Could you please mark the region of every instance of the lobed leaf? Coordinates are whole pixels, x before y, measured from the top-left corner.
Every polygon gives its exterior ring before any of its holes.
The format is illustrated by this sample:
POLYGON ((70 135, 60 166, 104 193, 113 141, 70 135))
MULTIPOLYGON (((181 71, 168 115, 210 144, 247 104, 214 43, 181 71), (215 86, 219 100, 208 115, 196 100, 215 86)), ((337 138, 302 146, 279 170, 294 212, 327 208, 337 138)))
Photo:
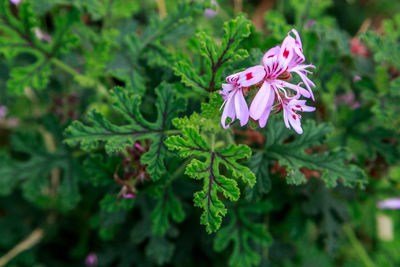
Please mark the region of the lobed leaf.
POLYGON ((240 267, 255 266, 259 264, 261 259, 259 253, 255 251, 254 244, 256 244, 264 247, 270 245, 272 242, 272 237, 268 232, 265 224, 255 222, 250 219, 257 215, 260 217, 266 212, 270 211, 271 205, 269 201, 263 201, 248 208, 248 206, 240 206, 232 212, 230 212, 230 222, 218 232, 214 241, 214 249, 219 252, 227 249, 229 244, 233 242, 233 249, 229 261, 229 266, 236 266, 240 267), (251 212, 252 217, 248 216, 251 212))
POLYGON ((195 206, 202 208, 201 222, 206 228, 209 233, 215 232, 220 227, 222 220, 227 211, 223 203, 218 194, 219 191, 226 199, 233 201, 239 200, 240 191, 236 180, 240 179, 251 186, 255 185, 255 176, 248 168, 238 163, 238 159, 248 158, 251 154, 250 148, 244 145, 231 145, 227 147, 213 150, 208 145, 203 136, 199 133, 198 129, 187 127, 182 129, 182 136, 171 136, 165 142, 170 150, 178 150, 178 154, 184 158, 192 156, 200 159, 193 159, 186 167, 185 173, 192 178, 204 181, 202 190, 194 194, 194 200, 195 206), (226 167, 227 172, 231 174, 231 179, 221 173, 220 168, 222 166, 226 167))
POLYGON ((280 165, 286 167, 288 172, 287 182, 298 185, 307 182, 306 178, 300 169, 305 168, 312 170, 317 170, 322 172, 321 179, 325 182, 328 187, 335 187, 340 179, 345 186, 358 186, 363 187, 366 183, 366 178, 364 173, 358 166, 351 164, 347 164, 352 155, 349 151, 340 148, 326 152, 314 154, 309 154, 304 151, 306 149, 311 149, 315 146, 320 145, 328 133, 332 132, 332 126, 325 124, 316 125, 314 121, 307 121, 304 127, 304 133, 294 137, 293 141, 281 144, 282 139, 279 134, 285 126, 273 124, 276 128, 268 127, 267 138, 271 137, 272 141, 269 138, 266 146, 267 156, 277 159, 280 165), (278 140, 281 142, 273 142, 278 140))
POLYGON ((147 171, 154 181, 159 179, 165 171, 165 166, 164 161, 167 150, 164 144, 165 135, 165 131, 171 128, 171 121, 178 111, 185 106, 184 100, 180 98, 175 98, 174 90, 172 85, 163 84, 156 89, 157 100, 156 104, 157 118, 155 122, 148 122, 142 115, 140 111, 141 97, 137 94, 130 95, 128 91, 120 87, 116 87, 111 91, 111 95, 114 101, 113 105, 115 110, 125 119, 126 123, 123 125, 117 125, 111 122, 102 114, 95 111, 90 112, 88 116, 88 121, 92 125, 88 126, 78 121, 74 121, 67 129, 65 142, 70 145, 79 145, 84 151, 89 151, 97 147, 100 143, 105 144, 106 153, 122 152, 127 147, 131 146, 138 140, 146 139, 151 141, 151 145, 149 149, 141 158, 141 163, 147 165, 147 171))

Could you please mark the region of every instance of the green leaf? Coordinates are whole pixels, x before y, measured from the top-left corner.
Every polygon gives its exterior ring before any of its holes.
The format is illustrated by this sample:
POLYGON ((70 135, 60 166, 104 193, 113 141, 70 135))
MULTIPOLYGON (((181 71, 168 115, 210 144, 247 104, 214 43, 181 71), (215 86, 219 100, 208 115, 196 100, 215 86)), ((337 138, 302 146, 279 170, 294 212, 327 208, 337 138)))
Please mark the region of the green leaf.
POLYGON ((170 150, 178 150, 179 155, 184 158, 193 156, 202 160, 193 159, 186 168, 185 174, 195 179, 204 181, 203 189, 194 194, 194 200, 195 206, 202 208, 201 223, 206 226, 206 230, 210 233, 215 232, 220 227, 222 220, 227 211, 223 203, 218 195, 218 191, 222 193, 224 197, 232 201, 238 200, 240 193, 237 183, 237 179, 241 179, 244 182, 252 186, 255 184, 255 175, 246 167, 238 163, 237 160, 250 157, 251 153, 250 148, 244 145, 231 145, 227 147, 218 149, 211 149, 202 135, 194 128, 187 127, 182 129, 182 136, 171 136, 165 142, 170 150), (232 178, 229 178, 222 174, 220 170, 221 165, 225 167, 227 171, 231 174, 232 178))
POLYGON ((151 259, 158 265, 162 265, 169 262, 172 257, 175 248, 174 244, 173 244, 165 238, 163 237, 155 236, 151 238, 150 237, 150 241, 146 248, 145 252, 147 257, 151 259))
POLYGON ((246 186, 245 191, 245 199, 251 202, 255 202, 262 199, 263 195, 267 194, 271 189, 271 180, 269 176, 269 164, 268 159, 263 152, 258 152, 249 159, 249 167, 256 177, 256 183, 254 187, 246 186))
POLYGON ((0 6, 0 29, 2 33, 0 37, 0 53, 5 55, 8 58, 14 59, 19 55, 24 55, 29 54, 35 59, 26 62, 22 65, 14 66, 11 71, 10 78, 7 82, 7 86, 10 93, 17 94, 22 94, 25 87, 29 86, 38 89, 44 89, 47 85, 52 74, 51 59, 62 54, 66 53, 80 41, 70 30, 70 26, 80 18, 74 10, 61 14, 55 18, 54 22, 56 30, 52 35, 52 43, 46 43, 38 39, 36 32, 41 28, 36 15, 32 11, 32 4, 28 1, 24 1, 19 4, 18 9, 18 16, 14 16, 11 12, 10 7, 10 1, 1 1, 0 6))
MULTIPOLYGON (((112 64, 111 73, 119 79, 125 82, 127 89, 138 93, 143 94, 145 90, 146 77, 143 63, 139 60, 145 58, 146 53, 150 50, 153 51, 148 55, 154 55, 154 52, 158 53, 160 49, 158 49, 164 38, 174 30, 178 26, 184 23, 187 23, 194 14, 203 10, 203 3, 195 1, 188 3, 186 1, 178 4, 175 10, 168 15, 165 19, 161 20, 158 16, 153 18, 150 22, 150 25, 143 29, 141 29, 142 34, 131 34, 123 37, 121 53, 119 53, 112 64)), ((144 60, 147 61, 153 60, 152 58, 144 60)))
POLYGON ((373 31, 368 31, 365 33, 361 34, 361 38, 366 44, 374 53, 374 58, 377 62, 381 63, 386 62, 394 65, 398 69, 400 69, 400 46, 398 42, 400 27, 400 16, 398 13, 393 20, 386 20, 383 22, 385 35, 383 35, 373 31))
POLYGON ((265 213, 271 210, 271 203, 268 201, 264 201, 256 204, 252 204, 251 206, 239 206, 234 212, 230 212, 230 222, 218 232, 214 241, 214 249, 219 252, 227 249, 229 244, 233 242, 233 249, 229 261, 229 266, 236 266, 240 267, 255 266, 259 264, 261 259, 260 255, 255 251, 254 244, 265 247, 272 243, 272 237, 268 232, 264 223, 258 223, 253 221, 255 215, 262 219, 265 213))
POLYGON ((150 122, 144 119, 140 111, 141 97, 137 94, 130 95, 128 91, 119 87, 112 89, 111 94, 114 101, 113 105, 115 110, 125 119, 126 124, 122 125, 113 124, 100 113, 93 111, 88 115, 88 119, 92 126, 87 126, 80 122, 76 121, 66 129, 66 138, 65 142, 71 146, 79 144, 82 149, 86 151, 90 151, 95 148, 101 143, 105 144, 106 153, 120 152, 124 151, 126 147, 130 147, 138 140, 146 139, 151 141, 151 145, 149 149, 141 158, 141 164, 148 165, 146 170, 154 180, 158 180, 165 171, 165 166, 164 161, 167 151, 164 143, 165 135, 165 131, 171 128, 171 120, 176 114, 180 110, 186 105, 182 98, 175 98, 173 85, 163 84, 156 89, 157 100, 156 105, 157 118, 155 122, 150 122))
POLYGON ((132 208, 134 203, 134 199, 126 199, 128 198, 117 199, 117 196, 114 194, 108 194, 104 196, 104 197, 100 202, 101 211, 102 210, 108 213, 114 213, 121 210, 128 210, 132 208))
POLYGON ((153 233, 157 235, 164 235, 169 227, 169 217, 171 217, 174 221, 179 223, 183 221, 185 216, 181 203, 179 201, 173 194, 171 186, 168 186, 165 191, 158 200, 156 206, 152 212, 151 216, 153 224, 152 229, 153 233))
POLYGON ((309 199, 305 202, 303 207, 306 213, 317 218, 317 222, 319 226, 319 234, 323 241, 326 249, 329 254, 333 255, 341 240, 342 232, 342 223, 348 220, 349 215, 348 214, 345 203, 339 199, 337 194, 326 189, 322 183, 316 180, 308 185, 309 199))
POLYGON ((306 182, 306 178, 300 170, 302 168, 321 171, 322 175, 321 179, 325 182, 327 187, 332 187, 336 186, 339 180, 346 186, 358 186, 363 187, 367 182, 366 177, 362 170, 357 166, 352 164, 345 164, 351 159, 352 154, 343 148, 339 148, 322 153, 317 153, 311 154, 305 153, 305 149, 311 149, 315 146, 320 145, 325 139, 326 135, 332 131, 332 126, 325 124, 316 125, 314 121, 308 120, 304 126, 304 134, 294 136, 293 142, 281 143, 289 135, 283 135, 279 134, 284 130, 284 125, 280 123, 274 123, 273 126, 268 128, 267 137, 266 151, 267 156, 278 160, 280 165, 286 167, 288 172, 287 183, 298 185, 306 182))
POLYGON ((200 74, 201 70, 193 68, 196 64, 192 64, 192 60, 185 55, 181 55, 174 66, 175 74, 181 77, 183 83, 201 93, 210 92, 218 90, 221 86, 220 82, 223 68, 232 62, 240 60, 248 56, 247 50, 237 49, 242 40, 250 35, 251 22, 243 15, 241 15, 234 19, 224 23, 224 35, 222 39, 222 43, 219 46, 212 37, 203 32, 198 33, 193 41, 196 49, 200 50, 200 54, 205 60, 202 70, 205 70, 205 74, 200 74))
POLYGON ((84 162, 84 166, 88 173, 88 178, 91 183, 95 186, 108 186, 115 183, 113 178, 115 173, 117 169, 118 164, 120 164, 122 160, 119 156, 109 156, 104 159, 103 155, 99 154, 94 154, 84 162))
POLYGON ((80 201, 80 194, 78 188, 78 179, 84 175, 76 160, 72 158, 62 150, 55 153, 50 153, 45 151, 36 137, 32 135, 25 135, 19 134, 12 137, 13 150, 27 155, 27 160, 18 160, 12 158, 4 152, 0 153, 0 195, 9 195, 19 183, 22 188, 23 195, 26 199, 35 204, 42 207, 47 207, 58 206, 64 210, 70 210, 80 201), (54 169, 60 169, 61 182, 57 190, 57 194, 53 196, 50 190, 50 178, 54 169))

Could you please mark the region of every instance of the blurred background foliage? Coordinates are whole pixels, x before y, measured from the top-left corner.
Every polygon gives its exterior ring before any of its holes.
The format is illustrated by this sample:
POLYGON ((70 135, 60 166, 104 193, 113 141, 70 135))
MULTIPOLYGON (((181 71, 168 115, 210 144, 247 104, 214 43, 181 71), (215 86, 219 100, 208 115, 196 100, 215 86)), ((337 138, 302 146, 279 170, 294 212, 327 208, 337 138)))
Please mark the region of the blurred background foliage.
MULTIPOLYGON (((200 1, 157 0, 22 0, 16 5, 7 0, 0 1, 0 263, 26 241, 30 244, 11 258, 7 266, 267 266, 400 266, 400 211, 379 209, 376 203, 387 198, 400 197, 399 137, 400 133, 400 1, 393 0, 220 0, 206 6, 200 1), (348 160, 360 167, 368 177, 368 183, 363 190, 345 187, 340 183, 336 188, 326 188, 321 179, 321 171, 310 170, 301 165, 292 166, 276 158, 268 158, 268 151, 279 151, 261 137, 278 130, 272 121, 260 136, 249 130, 234 132, 234 139, 262 152, 254 153, 247 165, 256 175, 257 183, 254 189, 245 188, 239 204, 230 208, 219 232, 209 235, 199 223, 200 210, 192 205, 193 193, 200 190, 199 183, 186 177, 179 167, 182 162, 176 158, 168 161, 168 179, 150 184, 138 183, 139 194, 134 198, 121 198, 121 185, 115 181, 115 174, 140 176, 143 181, 149 180, 140 164, 126 167, 123 162, 136 162, 141 152, 121 153, 106 156, 100 147, 89 155, 63 142, 65 129, 74 120, 88 121, 87 113, 96 109, 120 126, 123 120, 110 105, 113 101, 108 92, 114 85, 133 89, 145 96, 140 110, 149 121, 155 121, 154 105, 158 100, 154 89, 164 80, 174 85, 180 97, 187 99, 188 107, 184 114, 190 116, 208 97, 185 88, 184 69, 175 64, 189 58, 196 62, 201 61, 198 32, 204 31, 218 44, 222 42, 223 23, 244 12, 252 22, 251 33, 239 46, 248 51, 249 57, 240 57, 221 72, 225 76, 244 65, 257 64, 261 55, 280 42, 290 29, 295 28, 301 33, 306 59, 317 67, 312 77, 316 84, 316 115, 310 115, 317 123, 305 123, 306 129, 317 131, 317 140, 298 141, 298 148, 314 154, 337 146, 346 147, 351 156, 348 160), (284 179, 289 169, 297 172, 289 186, 284 179), (244 232, 237 225, 251 225, 244 232)), ((147 150, 150 144, 142 140, 140 144, 147 150)))

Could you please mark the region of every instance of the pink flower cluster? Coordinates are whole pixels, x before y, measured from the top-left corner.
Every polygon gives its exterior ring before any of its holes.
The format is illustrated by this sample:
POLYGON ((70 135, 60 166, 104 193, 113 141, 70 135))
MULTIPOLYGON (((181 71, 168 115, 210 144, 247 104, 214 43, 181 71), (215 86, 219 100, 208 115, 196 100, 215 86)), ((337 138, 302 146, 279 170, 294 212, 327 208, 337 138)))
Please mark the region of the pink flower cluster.
POLYGON ((262 59, 263 65, 259 65, 251 67, 241 72, 230 75, 225 79, 228 83, 222 85, 223 90, 219 92, 225 101, 221 107, 225 107, 221 118, 221 125, 226 129, 237 118, 240 122, 241 127, 248 123, 249 117, 258 121, 260 127, 264 128, 272 111, 278 112, 283 111, 284 122, 288 129, 291 125, 298 134, 302 134, 301 122, 300 121, 301 115, 297 112, 312 112, 316 108, 305 105, 306 100, 300 100, 301 96, 315 100, 311 87, 315 88, 315 84, 306 75, 311 73, 307 68, 315 68, 315 66, 302 64, 305 60, 302 49, 302 45, 300 37, 296 30, 292 29, 283 41, 281 45, 272 48, 266 52, 262 59), (252 101, 249 109, 245 99, 252 85, 259 89, 252 101), (292 79, 292 73, 296 73, 302 81, 296 85, 288 82, 292 79), (229 118, 231 119, 227 125, 226 121, 229 118), (303 83, 305 88, 301 87, 303 83), (289 93, 286 89, 290 89, 289 93), (290 34, 293 33, 294 37, 290 34))

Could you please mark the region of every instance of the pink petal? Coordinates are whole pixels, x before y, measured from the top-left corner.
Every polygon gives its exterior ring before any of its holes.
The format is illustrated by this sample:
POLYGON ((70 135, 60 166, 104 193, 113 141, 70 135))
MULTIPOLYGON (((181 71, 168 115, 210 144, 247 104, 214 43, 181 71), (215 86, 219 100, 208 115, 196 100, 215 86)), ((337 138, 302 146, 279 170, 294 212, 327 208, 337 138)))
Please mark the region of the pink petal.
POLYGON ((248 87, 256 84, 262 81, 264 78, 266 74, 264 67, 260 65, 258 65, 249 68, 242 72, 238 79, 237 84, 242 87, 248 87))
POLYGON ((270 95, 273 94, 273 90, 271 88, 270 84, 266 82, 265 81, 254 98, 251 104, 250 109, 250 115, 253 119, 258 120, 262 115, 267 105, 269 98, 274 96, 270 95))
POLYGON ((238 79, 239 79, 239 75, 243 72, 239 72, 234 74, 233 74, 227 77, 226 80, 229 83, 234 85, 236 84, 238 79))
POLYGON ((305 89, 298 85, 294 85, 285 81, 279 81, 278 84, 287 88, 289 88, 293 90, 297 91, 302 95, 307 98, 310 98, 311 95, 310 95, 309 91, 305 90, 305 89))
POLYGON ((240 121, 241 126, 243 126, 246 124, 247 124, 249 117, 249 112, 247 104, 241 91, 239 90, 238 90, 234 97, 235 107, 236 115, 237 117, 240 121))
POLYGON ((287 115, 289 115, 288 118, 290 123, 293 128, 298 134, 302 134, 303 132, 302 128, 301 127, 301 122, 298 116, 294 113, 290 114, 287 115))
POLYGON ((260 119, 259 120, 259 126, 262 128, 264 128, 267 123, 272 107, 273 104, 275 99, 275 93, 274 95, 273 90, 269 90, 272 92, 272 96, 268 98, 268 100, 267 105, 260 119))
POLYGON ((306 100, 299 100, 293 99, 295 100, 291 100, 288 105, 291 109, 294 109, 303 112, 311 112, 315 111, 316 108, 314 107, 308 106, 304 103, 306 103, 306 100))
POLYGON ((279 64, 279 66, 275 75, 278 75, 285 71, 292 59, 294 55, 294 51, 295 41, 293 37, 289 36, 287 36, 284 40, 281 46, 278 58, 279 64))
POLYGON ((295 71, 300 77, 308 90, 307 94, 303 94, 303 92, 301 92, 304 97, 310 98, 311 97, 314 102, 315 100, 311 87, 310 89, 310 85, 314 87, 314 88, 316 87, 314 83, 305 75, 299 71, 295 71))
POLYGON ((232 94, 228 97, 221 119, 221 123, 224 129, 225 129, 229 128, 230 124, 234 121, 235 117, 235 107, 233 97, 234 99, 234 94, 232 94), (227 118, 231 118, 231 122, 226 125, 226 120, 227 118))
POLYGON ((288 120, 288 116, 292 115, 289 113, 291 113, 285 106, 283 109, 283 113, 284 121, 286 128, 290 129, 290 126, 288 120))
MULTIPOLYGON (((295 36, 295 43, 294 50, 297 56, 295 64, 297 65, 302 63, 306 60, 305 59, 302 48, 302 43, 300 37, 298 33, 295 29, 292 29, 291 31, 295 36)), ((290 35, 290 32, 289 33, 290 35)))
POLYGON ((277 63, 277 59, 279 54, 280 49, 279 45, 268 50, 263 57, 263 62, 267 75, 268 76, 272 74, 273 73, 274 63, 277 63))

